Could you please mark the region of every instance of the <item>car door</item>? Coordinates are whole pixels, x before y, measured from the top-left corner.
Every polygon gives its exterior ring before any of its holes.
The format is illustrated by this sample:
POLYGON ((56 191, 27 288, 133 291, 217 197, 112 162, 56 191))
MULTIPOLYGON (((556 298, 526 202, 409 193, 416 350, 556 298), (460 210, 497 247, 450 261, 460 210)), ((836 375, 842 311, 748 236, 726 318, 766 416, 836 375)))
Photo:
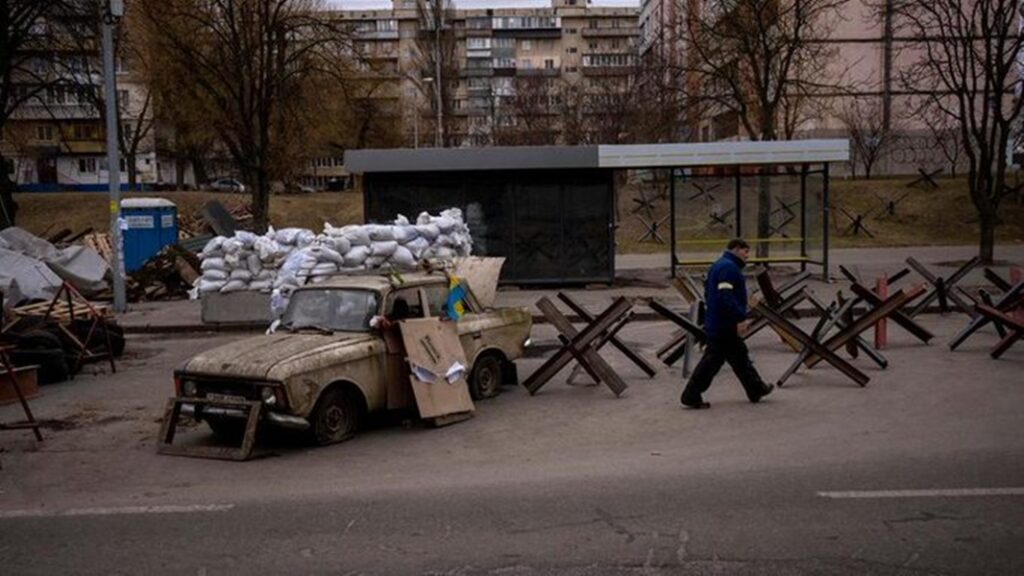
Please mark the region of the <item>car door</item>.
MULTIPOLYGON (((392 328, 381 331, 386 347, 383 370, 387 392, 387 409, 401 409, 416 406, 409 379, 409 370, 404 346, 400 332, 400 323, 392 328)), ((410 287, 391 291, 385 298, 383 309, 384 316, 399 323, 403 318, 394 318, 395 301, 400 298, 405 300, 409 308, 408 318, 424 317, 426 300, 420 287, 410 287)))

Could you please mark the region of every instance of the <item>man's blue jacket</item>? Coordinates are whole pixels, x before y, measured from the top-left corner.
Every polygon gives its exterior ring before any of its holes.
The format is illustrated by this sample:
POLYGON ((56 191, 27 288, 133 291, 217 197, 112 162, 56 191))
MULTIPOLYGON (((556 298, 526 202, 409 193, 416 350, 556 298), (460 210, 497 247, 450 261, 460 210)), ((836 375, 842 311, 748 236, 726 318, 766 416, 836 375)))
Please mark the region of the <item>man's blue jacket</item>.
POLYGON ((709 272, 705 287, 706 314, 704 329, 709 338, 718 338, 737 334, 737 324, 747 319, 747 292, 742 269, 745 264, 740 258, 727 251, 712 266, 709 272))

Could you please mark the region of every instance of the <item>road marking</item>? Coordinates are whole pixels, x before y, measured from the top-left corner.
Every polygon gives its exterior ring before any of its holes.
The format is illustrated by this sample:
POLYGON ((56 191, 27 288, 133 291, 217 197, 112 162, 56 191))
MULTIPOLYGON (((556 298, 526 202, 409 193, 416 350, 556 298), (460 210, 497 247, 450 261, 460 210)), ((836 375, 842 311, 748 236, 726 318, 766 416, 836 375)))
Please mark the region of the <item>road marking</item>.
POLYGON ((145 506, 85 508, 58 510, 44 510, 46 509, 0 511, 0 519, 23 518, 59 517, 92 516, 121 515, 152 514, 172 514, 210 512, 221 512, 230 510, 234 508, 234 504, 213 504, 209 505, 167 505, 145 506))
POLYGON ((897 498, 948 497, 976 497, 999 496, 1024 496, 1024 487, 1005 487, 1003 488, 977 488, 943 489, 899 490, 849 491, 816 492, 819 497, 838 499, 864 499, 897 498))

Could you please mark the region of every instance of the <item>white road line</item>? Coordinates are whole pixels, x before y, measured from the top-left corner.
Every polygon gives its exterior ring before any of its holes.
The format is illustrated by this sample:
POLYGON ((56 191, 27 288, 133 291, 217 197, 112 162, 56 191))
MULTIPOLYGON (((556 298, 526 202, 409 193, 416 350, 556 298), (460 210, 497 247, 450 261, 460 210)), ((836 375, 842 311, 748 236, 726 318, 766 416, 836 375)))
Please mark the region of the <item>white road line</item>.
POLYGON ((816 492, 819 497, 838 499, 864 499, 897 498, 948 497, 979 497, 1002 496, 1024 496, 1024 487, 1006 487, 1002 488, 976 488, 942 489, 898 490, 850 491, 828 491, 816 492))
POLYGON ((114 507, 86 508, 58 510, 48 510, 44 509, 0 511, 0 519, 24 518, 64 517, 149 514, 171 514, 227 511, 234 508, 234 504, 213 504, 209 505, 169 505, 114 507))

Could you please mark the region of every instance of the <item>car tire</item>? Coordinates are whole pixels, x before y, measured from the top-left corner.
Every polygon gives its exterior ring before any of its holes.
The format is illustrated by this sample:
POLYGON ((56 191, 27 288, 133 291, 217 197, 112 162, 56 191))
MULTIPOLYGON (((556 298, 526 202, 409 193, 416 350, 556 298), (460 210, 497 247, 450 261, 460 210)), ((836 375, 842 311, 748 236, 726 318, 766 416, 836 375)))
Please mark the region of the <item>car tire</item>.
POLYGON ((28 350, 44 350, 63 349, 63 345, 61 339, 55 334, 46 330, 37 329, 35 330, 29 330, 15 336, 17 343, 19 349, 28 350))
POLYGON ((351 437, 358 431, 362 418, 363 410, 359 399, 354 391, 335 386, 324 392, 313 411, 310 421, 310 432, 312 442, 317 445, 327 445, 341 442, 351 437))
POLYGON ((479 400, 492 398, 500 394, 502 388, 504 372, 501 358, 495 354, 484 354, 478 358, 474 364, 469 380, 469 388, 471 396, 474 400, 479 400))
POLYGON ((32 350, 16 349, 10 353, 12 363, 16 366, 38 365, 37 377, 39 384, 48 384, 62 382, 69 379, 71 375, 71 365, 69 361, 70 357, 60 348, 53 348, 49 349, 36 349, 32 350))

